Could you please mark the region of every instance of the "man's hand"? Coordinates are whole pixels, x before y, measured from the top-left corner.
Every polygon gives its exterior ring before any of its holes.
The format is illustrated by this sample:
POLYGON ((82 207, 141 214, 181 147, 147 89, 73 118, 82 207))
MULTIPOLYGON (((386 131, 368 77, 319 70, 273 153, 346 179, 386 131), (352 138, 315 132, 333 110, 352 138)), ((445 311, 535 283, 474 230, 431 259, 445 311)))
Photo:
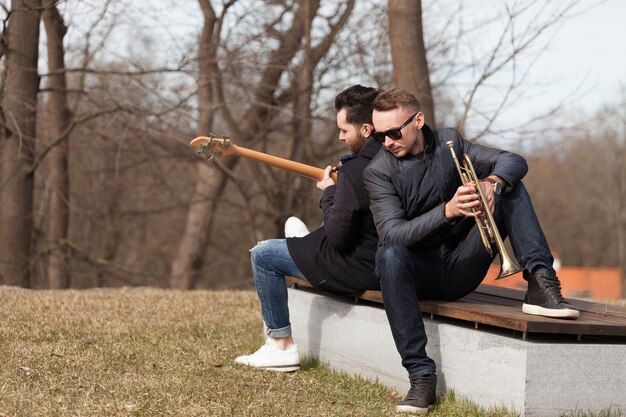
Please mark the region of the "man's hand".
POLYGON ((495 194, 492 182, 480 181, 480 185, 482 190, 483 195, 486 201, 486 203, 491 213, 493 213, 495 208, 495 194))
POLYGON ((330 177, 330 173, 334 170, 336 170, 331 166, 327 166, 324 172, 324 176, 323 179, 317 182, 317 188, 321 190, 325 190, 328 187, 336 184, 334 180, 330 177))
POLYGON ((495 205, 496 195, 494 189, 495 182, 499 183, 499 186, 503 189, 507 187, 507 182, 501 178, 495 175, 489 175, 486 179, 481 181, 481 185, 484 197, 485 197, 486 203, 489 208, 491 213, 493 213, 495 209, 495 205))
POLYGON ((474 217, 481 214, 481 205, 478 194, 476 190, 474 182, 470 182, 467 186, 460 186, 455 193, 451 200, 446 203, 445 208, 445 217, 449 220, 453 218, 463 216, 474 217), (473 208, 476 211, 472 211, 473 208))
MULTIPOLYGON (((445 216, 447 220, 461 216, 475 217, 483 214, 483 208, 480 202, 477 190, 474 182, 469 182, 468 187, 460 186, 454 196, 445 206, 445 216)), ((482 180, 480 184, 483 195, 485 199, 485 202, 491 213, 495 211, 495 202, 496 198, 492 182, 482 180)), ((504 180, 496 176, 489 176, 488 178, 499 182, 504 187, 504 180)))

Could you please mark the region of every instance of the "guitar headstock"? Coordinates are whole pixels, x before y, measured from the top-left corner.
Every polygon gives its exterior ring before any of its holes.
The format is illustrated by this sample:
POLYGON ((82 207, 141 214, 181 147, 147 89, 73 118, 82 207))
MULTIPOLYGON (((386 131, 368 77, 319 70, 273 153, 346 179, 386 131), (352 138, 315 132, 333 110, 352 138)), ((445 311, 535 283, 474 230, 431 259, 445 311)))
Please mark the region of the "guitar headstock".
POLYGON ((213 160, 216 156, 219 157, 233 153, 235 150, 235 146, 231 141, 229 136, 219 136, 209 133, 209 136, 201 136, 197 137, 190 142, 191 147, 198 149, 197 154, 209 160, 213 160))

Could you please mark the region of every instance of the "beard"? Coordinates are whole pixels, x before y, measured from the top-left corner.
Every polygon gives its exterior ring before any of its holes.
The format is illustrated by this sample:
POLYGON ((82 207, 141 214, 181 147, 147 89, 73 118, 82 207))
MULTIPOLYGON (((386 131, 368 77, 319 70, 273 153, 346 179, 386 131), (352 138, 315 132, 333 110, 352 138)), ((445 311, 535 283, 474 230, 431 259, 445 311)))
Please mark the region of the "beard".
POLYGON ((359 153, 363 145, 368 138, 364 136, 359 133, 357 133, 357 137, 355 142, 347 145, 348 148, 353 155, 359 153))

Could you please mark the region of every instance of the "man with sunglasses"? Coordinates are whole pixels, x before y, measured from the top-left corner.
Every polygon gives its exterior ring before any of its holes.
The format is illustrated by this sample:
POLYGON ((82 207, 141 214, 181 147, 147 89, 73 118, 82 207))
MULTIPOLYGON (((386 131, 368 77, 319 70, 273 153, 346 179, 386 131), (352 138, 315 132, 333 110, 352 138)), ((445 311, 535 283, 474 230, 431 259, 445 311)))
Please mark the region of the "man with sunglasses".
POLYGON ((468 142, 453 128, 433 130, 425 124, 419 103, 412 93, 393 88, 378 95, 373 106, 374 139, 382 143, 385 149, 377 154, 365 171, 364 180, 371 199, 371 208, 380 240, 376 260, 376 273, 380 280, 385 309, 396 345, 409 376, 411 387, 405 399, 398 404, 397 411, 425 414, 435 403, 437 378, 435 362, 426 354, 427 339, 418 299, 456 300, 474 291, 483 279, 493 259, 485 249, 473 217, 485 210, 491 210, 503 238, 510 236, 514 254, 524 269, 524 277, 529 283, 523 307, 525 313, 558 318, 576 319, 580 313, 563 299, 559 281, 552 266, 553 259, 528 194, 521 180, 527 171, 527 163, 520 155, 468 142), (457 153, 468 154, 481 181, 462 186, 456 166, 446 145, 451 140, 457 153), (476 191, 477 185, 482 188, 488 207, 482 207, 476 191))
POLYGON ((341 92, 335 100, 339 133, 338 139, 351 151, 351 155, 342 158, 337 184, 330 178, 331 166, 326 168, 325 176, 316 186, 324 192, 319 203, 324 215, 324 226, 302 237, 266 240, 258 243, 251 251, 252 268, 267 335, 266 343, 254 353, 236 358, 234 362, 273 371, 294 371, 299 369, 300 360, 297 346, 293 340, 290 326, 285 275, 289 275, 308 280, 315 287, 337 294, 356 294, 368 289, 379 290, 378 280, 374 274, 374 261, 378 243, 378 238, 369 206, 369 199, 362 178, 363 170, 381 148, 381 144, 369 138, 373 130, 372 119, 372 104, 378 93, 376 89, 356 85, 341 92))

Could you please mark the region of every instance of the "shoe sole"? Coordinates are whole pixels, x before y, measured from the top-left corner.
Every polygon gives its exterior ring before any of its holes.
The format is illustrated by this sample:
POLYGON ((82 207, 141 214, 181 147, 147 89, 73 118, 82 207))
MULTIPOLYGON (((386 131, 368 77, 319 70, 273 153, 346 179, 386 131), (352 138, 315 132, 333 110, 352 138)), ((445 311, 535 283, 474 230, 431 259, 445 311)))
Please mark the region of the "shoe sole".
POLYGON ((406 405, 398 405, 396 408, 396 412, 400 412, 416 414, 425 414, 427 413, 435 407, 431 405, 425 408, 423 407, 418 407, 406 405))
POLYGON ((553 318, 558 318, 575 319, 579 317, 579 311, 572 309, 550 309, 535 305, 531 305, 523 303, 522 309, 523 313, 534 315, 543 316, 553 318))
POLYGON ((259 369, 272 371, 277 372, 292 372, 296 371, 300 369, 300 365, 298 364, 291 365, 271 366, 256 366, 246 362, 242 362, 235 360, 235 364, 241 365, 248 366, 259 369))
POLYGON ((292 372, 300 370, 300 366, 282 366, 280 367, 268 367, 258 368, 261 369, 277 372, 292 372))

